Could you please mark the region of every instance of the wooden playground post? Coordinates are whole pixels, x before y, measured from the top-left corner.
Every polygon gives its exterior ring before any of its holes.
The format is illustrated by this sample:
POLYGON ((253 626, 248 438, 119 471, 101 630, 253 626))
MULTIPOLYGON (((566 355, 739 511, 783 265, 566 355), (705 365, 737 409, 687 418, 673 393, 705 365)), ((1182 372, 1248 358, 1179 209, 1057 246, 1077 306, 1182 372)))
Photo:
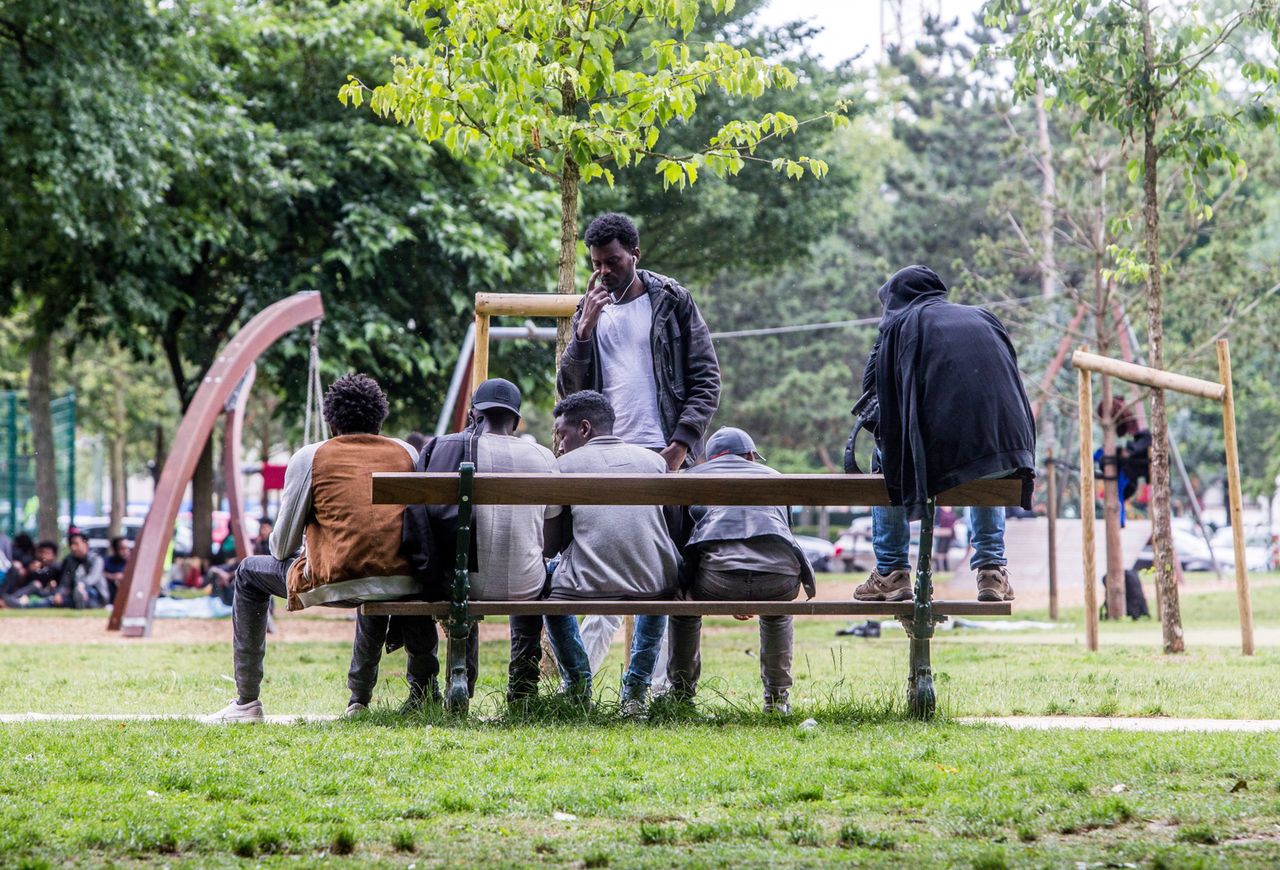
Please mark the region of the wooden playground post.
POLYGON ((1047 485, 1046 500, 1048 527, 1049 573, 1049 619, 1056 621, 1058 617, 1057 554, 1056 539, 1057 501, 1056 472, 1056 463, 1052 448, 1046 448, 1046 481, 1047 485))
MULTIPOLYGON (((1095 491, 1092 419, 1091 373, 1078 365, 1078 394, 1080 425, 1080 512, 1082 526, 1082 542, 1086 645, 1089 651, 1098 651, 1098 614, 1096 598, 1095 507, 1095 491)), ((1088 347, 1082 347, 1077 354, 1088 353, 1088 347)))
POLYGON ((1242 652, 1247 656, 1254 654, 1254 643, 1250 593, 1248 582, 1243 521, 1243 511, 1230 356, 1227 339, 1220 339, 1216 342, 1220 379, 1225 391, 1222 399, 1224 438, 1228 479, 1229 513, 1232 528, 1235 560, 1235 575, 1241 632, 1242 652))
MULTIPOLYGON (((1226 338, 1217 341, 1220 382, 1214 382, 1120 361, 1089 353, 1086 347, 1074 353, 1072 359, 1080 377, 1081 479, 1082 513, 1085 550, 1084 561, 1086 573, 1086 607, 1091 608, 1094 564, 1092 510, 1084 511, 1083 504, 1087 491, 1091 498, 1093 487, 1092 460, 1092 413, 1089 382, 1091 372, 1106 374, 1143 386, 1171 390, 1220 402, 1222 406, 1224 438, 1228 481, 1228 508, 1232 525, 1237 598, 1243 655, 1254 655, 1253 627, 1243 524, 1243 511, 1229 346, 1226 338)), ((1091 649, 1096 649, 1096 609, 1091 624, 1086 613, 1087 635, 1091 649)), ((1157 587, 1157 607, 1159 611, 1159 591, 1157 587)))

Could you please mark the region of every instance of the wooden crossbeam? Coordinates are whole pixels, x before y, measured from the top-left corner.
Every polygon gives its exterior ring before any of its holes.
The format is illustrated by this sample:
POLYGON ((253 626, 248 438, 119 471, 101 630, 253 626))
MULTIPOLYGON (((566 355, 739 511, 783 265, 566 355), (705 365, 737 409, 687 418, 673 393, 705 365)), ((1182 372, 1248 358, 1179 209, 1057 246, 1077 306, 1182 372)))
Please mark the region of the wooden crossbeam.
MULTIPOLYGON (((717 505, 886 506, 890 504, 882 475, 796 474, 784 475, 588 474, 505 474, 475 474, 473 504, 482 505, 558 504, 563 505, 717 505)), ((451 504, 458 500, 458 475, 454 473, 376 473, 372 475, 372 504, 451 504)), ((1022 482, 1016 479, 973 481, 938 495, 938 505, 997 507, 1020 504, 1022 482)))
MULTIPOLYGON (((852 600, 813 600, 788 601, 728 601, 682 600, 650 601, 600 600, 470 601, 467 609, 471 616, 530 615, 698 615, 714 616, 755 615, 912 617, 914 602, 867 602, 852 600)), ((448 617, 450 602, 395 601, 365 603, 360 610, 367 615, 399 615, 448 617)), ((941 616, 1007 616, 1011 614, 1011 602, 983 602, 964 600, 934 600, 932 604, 933 614, 941 616)))

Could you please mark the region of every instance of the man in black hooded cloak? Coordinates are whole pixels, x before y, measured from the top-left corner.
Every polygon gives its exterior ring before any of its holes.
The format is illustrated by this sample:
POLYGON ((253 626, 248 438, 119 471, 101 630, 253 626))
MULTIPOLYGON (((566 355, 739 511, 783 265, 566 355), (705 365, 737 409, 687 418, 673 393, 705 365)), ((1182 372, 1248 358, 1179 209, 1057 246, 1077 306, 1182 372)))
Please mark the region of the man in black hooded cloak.
MULTIPOLYGON (((878 335, 864 371, 863 389, 878 398, 879 420, 874 430, 892 508, 873 508, 873 544, 877 565, 867 581, 854 591, 859 600, 894 601, 911 599, 908 521, 923 518, 929 498, 968 481, 1016 476, 1023 479, 1022 505, 1030 509, 1035 450, 1034 422, 1010 338, 1001 320, 982 308, 947 302, 948 289, 936 273, 924 266, 911 266, 899 271, 877 291, 884 308, 878 335)), ((968 508, 968 520, 980 601, 1013 600, 1004 549, 1004 508, 968 508)))

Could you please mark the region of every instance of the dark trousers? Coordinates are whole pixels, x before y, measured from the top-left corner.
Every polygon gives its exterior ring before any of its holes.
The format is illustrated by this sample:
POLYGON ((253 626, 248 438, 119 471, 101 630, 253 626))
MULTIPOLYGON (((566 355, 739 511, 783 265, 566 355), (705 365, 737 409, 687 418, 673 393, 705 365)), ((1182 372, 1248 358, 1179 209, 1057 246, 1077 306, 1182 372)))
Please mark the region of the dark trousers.
MULTIPOLYGON (((233 615, 233 646, 235 678, 239 702, 246 703, 259 697, 263 674, 269 607, 272 596, 287 598, 287 572, 294 559, 280 561, 270 556, 250 556, 237 565, 234 582, 233 615)), ((377 678, 378 666, 387 631, 387 617, 361 617, 357 621, 357 632, 348 684, 354 697, 360 692, 370 697, 377 678)), ((405 645, 410 654, 410 686, 430 686, 439 668, 435 657, 436 639, 434 621, 427 618, 419 630, 405 630, 405 645)))
MULTIPOLYGON (((407 679, 412 699, 439 698, 438 679, 439 670, 438 649, 438 637, 435 620, 430 617, 396 617, 401 641, 405 647, 407 658, 407 679)), ((351 701, 368 705, 376 686, 382 652, 388 634, 391 616, 369 616, 361 614, 357 618, 356 632, 348 676, 348 687, 351 691, 351 701)))

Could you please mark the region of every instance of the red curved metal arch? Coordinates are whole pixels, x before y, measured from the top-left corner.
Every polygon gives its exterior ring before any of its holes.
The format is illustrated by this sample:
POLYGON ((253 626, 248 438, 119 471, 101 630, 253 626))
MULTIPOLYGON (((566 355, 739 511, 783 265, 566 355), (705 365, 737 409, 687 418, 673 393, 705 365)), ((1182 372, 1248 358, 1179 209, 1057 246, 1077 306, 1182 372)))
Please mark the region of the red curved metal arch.
POLYGON ((150 630, 153 603, 159 592, 164 561, 182 497, 201 453, 220 414, 224 411, 227 401, 256 359, 272 344, 292 329, 323 317, 323 305, 319 292, 299 293, 270 305, 247 323, 222 350, 206 375, 182 420, 173 442, 173 450, 165 461, 152 503, 139 534, 137 545, 119 590, 108 625, 109 631, 122 629, 125 636, 145 636, 150 630))

